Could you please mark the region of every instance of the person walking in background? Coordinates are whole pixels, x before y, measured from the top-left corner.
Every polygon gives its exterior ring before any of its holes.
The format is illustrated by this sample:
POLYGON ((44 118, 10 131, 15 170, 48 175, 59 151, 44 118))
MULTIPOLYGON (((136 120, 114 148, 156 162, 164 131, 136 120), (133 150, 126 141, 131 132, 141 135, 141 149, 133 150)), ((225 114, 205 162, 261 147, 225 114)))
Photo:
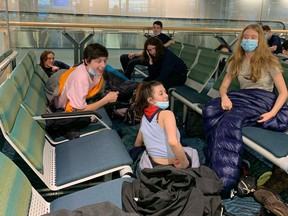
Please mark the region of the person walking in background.
POLYGON ((48 76, 49 77, 53 74, 59 70, 64 69, 69 69, 70 67, 70 66, 63 62, 55 60, 55 54, 53 51, 49 50, 46 50, 42 52, 40 56, 40 64, 39 64, 48 76))

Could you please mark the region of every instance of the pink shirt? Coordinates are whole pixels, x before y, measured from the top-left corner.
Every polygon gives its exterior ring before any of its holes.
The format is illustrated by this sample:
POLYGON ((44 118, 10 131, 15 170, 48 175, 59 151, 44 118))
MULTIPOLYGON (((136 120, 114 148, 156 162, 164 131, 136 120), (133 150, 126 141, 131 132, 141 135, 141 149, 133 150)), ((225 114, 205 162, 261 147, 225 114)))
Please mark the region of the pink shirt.
POLYGON ((92 80, 90 75, 86 69, 84 64, 81 64, 70 74, 65 83, 64 88, 62 92, 55 102, 55 104, 56 108, 60 108, 65 109, 66 105, 69 101, 71 106, 76 109, 82 109, 86 108, 87 104, 86 101, 86 97, 89 91, 96 85, 100 82, 101 76, 94 76, 92 80))

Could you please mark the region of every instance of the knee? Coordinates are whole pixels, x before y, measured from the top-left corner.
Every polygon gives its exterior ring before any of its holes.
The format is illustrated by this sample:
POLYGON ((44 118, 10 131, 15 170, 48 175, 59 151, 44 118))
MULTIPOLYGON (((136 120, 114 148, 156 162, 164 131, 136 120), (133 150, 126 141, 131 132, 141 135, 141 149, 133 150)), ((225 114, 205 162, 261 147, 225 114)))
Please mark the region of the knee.
POLYGON ((128 55, 129 54, 122 54, 120 57, 120 61, 127 61, 128 58, 129 60, 128 55))

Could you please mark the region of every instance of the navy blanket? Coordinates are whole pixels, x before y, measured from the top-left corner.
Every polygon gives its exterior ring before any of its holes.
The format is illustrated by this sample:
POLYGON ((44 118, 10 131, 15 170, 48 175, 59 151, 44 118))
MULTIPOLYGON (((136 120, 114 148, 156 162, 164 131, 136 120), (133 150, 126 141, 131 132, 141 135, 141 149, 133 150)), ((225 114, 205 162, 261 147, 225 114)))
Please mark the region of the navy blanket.
POLYGON ((287 103, 283 106, 276 116, 261 124, 256 122, 260 117, 260 115, 271 110, 277 98, 273 93, 258 89, 243 89, 241 90, 228 92, 228 96, 233 104, 233 108, 227 112, 221 109, 221 98, 217 98, 212 100, 205 105, 202 115, 203 115, 204 125, 208 146, 206 158, 206 165, 215 171, 224 184, 223 193, 228 193, 237 185, 240 178, 240 169, 242 156, 244 149, 242 138, 242 127, 247 126, 254 126, 282 132, 288 129, 288 108, 287 103))

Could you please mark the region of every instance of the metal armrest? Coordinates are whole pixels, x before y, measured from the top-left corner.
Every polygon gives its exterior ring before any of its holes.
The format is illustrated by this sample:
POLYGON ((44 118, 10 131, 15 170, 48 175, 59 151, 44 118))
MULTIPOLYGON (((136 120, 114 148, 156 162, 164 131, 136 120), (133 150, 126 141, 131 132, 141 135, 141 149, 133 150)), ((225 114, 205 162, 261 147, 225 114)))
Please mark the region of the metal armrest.
MULTIPOLYGON (((87 117, 92 116, 96 116, 98 120, 99 119, 102 119, 102 116, 98 113, 95 111, 81 111, 79 112, 62 112, 46 113, 41 115, 41 120, 46 119, 53 119, 70 118, 87 117)), ((36 118, 40 116, 38 116, 33 118, 37 120, 39 120, 36 118)))

